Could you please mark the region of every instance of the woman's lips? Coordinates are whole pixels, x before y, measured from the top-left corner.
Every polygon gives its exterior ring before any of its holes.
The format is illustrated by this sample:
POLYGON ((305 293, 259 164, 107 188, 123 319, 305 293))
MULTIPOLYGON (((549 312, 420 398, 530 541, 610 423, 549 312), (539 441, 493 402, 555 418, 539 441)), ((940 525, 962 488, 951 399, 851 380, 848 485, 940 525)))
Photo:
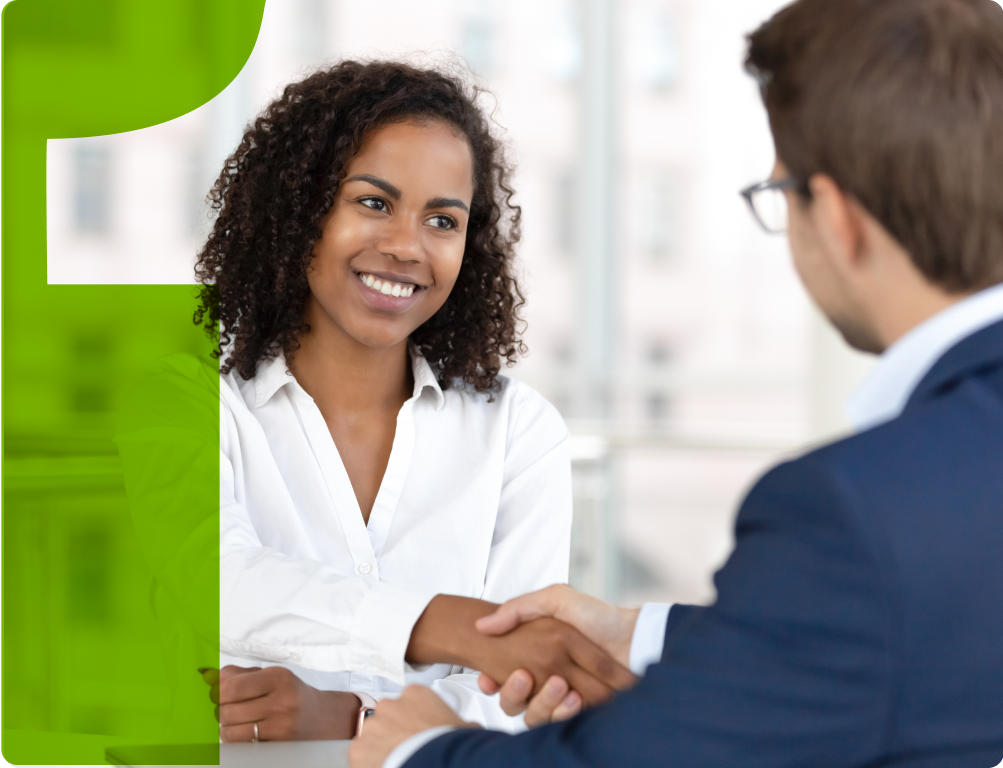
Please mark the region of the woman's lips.
POLYGON ((417 299, 424 287, 412 283, 392 281, 369 273, 359 272, 356 276, 361 292, 368 303, 374 308, 387 311, 402 311, 410 307, 417 299))

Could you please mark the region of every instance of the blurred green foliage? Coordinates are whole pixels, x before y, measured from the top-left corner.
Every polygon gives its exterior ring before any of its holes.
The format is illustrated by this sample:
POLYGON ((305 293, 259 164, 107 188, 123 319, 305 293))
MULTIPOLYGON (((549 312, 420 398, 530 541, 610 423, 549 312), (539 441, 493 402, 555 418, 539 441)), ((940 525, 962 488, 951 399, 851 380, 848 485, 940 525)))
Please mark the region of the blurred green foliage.
MULTIPOLYGON (((116 412, 143 369, 163 355, 179 352, 205 356, 209 342, 191 323, 195 295, 191 286, 71 286, 46 284, 46 140, 135 130, 177 117, 207 102, 231 81, 249 56, 262 18, 264 0, 14 0, 3 9, 3 478, 3 753, 11 763, 94 763, 94 738, 71 739, 67 733, 104 734, 110 743, 151 742, 179 736, 166 733, 171 687, 151 606, 153 577, 138 541, 124 490, 122 466, 112 439, 116 412)), ((218 579, 199 574, 207 589, 218 595, 218 579)), ((212 708, 205 700, 206 733, 213 733, 212 708)))

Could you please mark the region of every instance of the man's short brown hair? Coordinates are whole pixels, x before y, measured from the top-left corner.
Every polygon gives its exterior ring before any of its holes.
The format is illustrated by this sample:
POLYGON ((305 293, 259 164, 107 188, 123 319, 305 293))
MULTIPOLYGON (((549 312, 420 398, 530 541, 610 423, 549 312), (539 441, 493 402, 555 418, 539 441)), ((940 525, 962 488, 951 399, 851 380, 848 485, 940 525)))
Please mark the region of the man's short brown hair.
POLYGON ((1003 9, 992 0, 796 0, 750 36, 746 67, 760 82, 780 160, 795 179, 806 180, 818 172, 831 176, 844 191, 852 195, 902 244, 922 273, 932 282, 953 293, 969 292, 1003 282, 1003 9))

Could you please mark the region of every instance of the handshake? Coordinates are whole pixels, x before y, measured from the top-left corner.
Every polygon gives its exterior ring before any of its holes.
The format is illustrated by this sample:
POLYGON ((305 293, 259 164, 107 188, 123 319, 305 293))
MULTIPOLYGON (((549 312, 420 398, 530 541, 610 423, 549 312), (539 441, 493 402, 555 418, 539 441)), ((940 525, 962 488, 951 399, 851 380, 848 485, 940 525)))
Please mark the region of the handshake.
POLYGON ((446 662, 480 670, 479 686, 486 694, 500 693, 501 706, 509 716, 525 711, 526 723, 532 727, 554 719, 567 719, 583 707, 603 702, 615 692, 631 686, 636 680, 628 669, 631 638, 638 611, 613 607, 560 584, 508 601, 500 607, 483 601, 440 595, 436 597, 414 627, 406 659, 412 663, 446 662))
MULTIPOLYGON (((560 584, 497 605, 476 599, 444 595, 434 597, 412 630, 405 660, 412 664, 446 663, 481 671, 479 686, 485 694, 499 693, 502 709, 511 716, 524 712, 529 727, 572 717, 585 707, 597 704, 637 681, 628 669, 631 640, 638 611, 614 607, 560 584)), ((228 667, 203 672, 217 710, 222 741, 301 739, 345 739, 354 736, 360 702, 353 694, 312 689, 283 667, 252 669, 228 667)), ((379 766, 395 746, 416 732, 444 725, 467 727, 431 690, 413 685, 397 700, 384 699, 365 727, 364 737, 353 745, 352 765, 379 766)))

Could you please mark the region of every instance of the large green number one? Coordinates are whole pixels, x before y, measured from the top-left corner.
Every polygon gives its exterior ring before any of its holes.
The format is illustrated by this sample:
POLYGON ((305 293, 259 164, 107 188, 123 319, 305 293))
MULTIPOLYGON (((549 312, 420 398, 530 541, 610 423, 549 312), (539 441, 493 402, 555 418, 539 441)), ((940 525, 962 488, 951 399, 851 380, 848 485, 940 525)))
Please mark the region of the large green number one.
MULTIPOLYGON (((207 696, 193 703, 189 726, 169 734, 171 683, 151 605, 152 572, 137 540, 123 486, 122 467, 113 438, 116 409, 150 360, 175 352, 206 353, 208 341, 191 323, 194 300, 191 286, 79 286, 46 284, 46 139, 111 134, 150 126, 190 112, 216 95, 236 76, 252 49, 262 18, 265 0, 13 0, 3 10, 3 423, 4 457, 3 542, 3 755, 13 764, 102 764, 106 745, 164 741, 212 741, 216 728, 207 696)), ((193 574, 209 595, 218 601, 218 571, 193 574)), ((218 507, 218 489, 205 503, 218 507)))

